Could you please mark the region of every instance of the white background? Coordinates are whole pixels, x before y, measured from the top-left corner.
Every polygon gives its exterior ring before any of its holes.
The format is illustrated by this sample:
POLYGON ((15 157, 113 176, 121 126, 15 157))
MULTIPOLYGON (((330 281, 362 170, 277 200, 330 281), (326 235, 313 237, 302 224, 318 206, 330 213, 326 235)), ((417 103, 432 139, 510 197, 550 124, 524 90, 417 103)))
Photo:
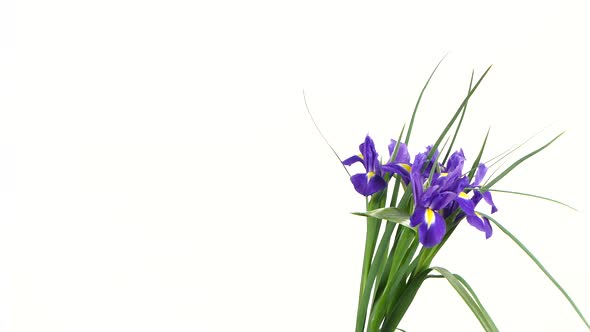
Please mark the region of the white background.
MULTIPOLYGON (((305 89, 310 108, 332 145, 344 158, 355 153, 365 134, 372 134, 381 153, 408 119, 419 91, 438 59, 450 52, 424 97, 410 149, 415 154, 435 139, 465 95, 472 68, 480 75, 490 63, 495 65, 471 101, 459 142, 469 159, 474 157, 486 131, 491 125, 488 158, 546 128, 516 155, 524 155, 565 129, 566 135, 499 183, 496 187, 545 195, 576 205, 580 212, 522 197, 496 194, 497 218, 524 242, 572 295, 585 315, 590 318, 588 168, 590 65, 588 1, 311 1, 280 2, 276 1, 5 1, 0 1, 0 331, 353 331, 364 238, 364 221, 348 212, 363 210, 364 199, 355 193, 340 165, 316 132, 305 110, 301 91, 305 89)), ((525 255, 498 230, 490 240, 465 223, 434 262, 462 275, 471 283, 502 331, 587 331, 561 295, 525 255)), ((426 281, 401 326, 409 331, 476 331, 482 328, 445 280, 426 281)))

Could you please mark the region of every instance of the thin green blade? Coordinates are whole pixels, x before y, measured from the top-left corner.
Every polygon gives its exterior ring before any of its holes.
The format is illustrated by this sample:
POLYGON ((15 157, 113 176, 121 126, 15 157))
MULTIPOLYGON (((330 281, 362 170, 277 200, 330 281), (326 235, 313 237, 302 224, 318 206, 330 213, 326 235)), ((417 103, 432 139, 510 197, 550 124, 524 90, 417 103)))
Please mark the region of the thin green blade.
POLYGON ((487 191, 493 192, 506 193, 519 195, 529 197, 535 198, 548 201, 551 202, 564 206, 575 211, 579 211, 577 209, 565 203, 558 201, 554 199, 538 195, 531 194, 527 193, 512 191, 496 189, 487 189, 487 191))
MULTIPOLYGON (((452 150, 455 141, 461 127, 467 108, 467 103, 465 103, 465 105, 461 113, 461 116, 459 122, 452 139, 446 154, 443 160, 442 164, 445 164, 452 150)), ((470 90, 471 92, 474 75, 474 70, 472 70, 469 87, 468 92, 469 94, 470 90)))
POLYGON ((487 69, 479 79, 473 88, 468 94, 463 101, 445 128, 441 133, 439 137, 433 146, 426 160, 431 160, 432 156, 454 123, 464 107, 472 95, 476 90, 489 71, 493 66, 489 66, 487 69))
POLYGON ((490 216, 484 213, 478 212, 479 213, 487 218, 494 223, 497 227, 517 244, 541 270, 546 276, 559 290, 568 301, 573 308, 584 323, 590 331, 590 325, 579 309, 575 303, 568 294, 563 288, 553 277, 540 262, 528 249, 524 244, 520 241, 510 232, 504 227, 500 223, 490 216))
POLYGON ((311 113, 306 100, 305 91, 303 91, 303 94, 304 102, 307 112, 311 119, 316 129, 324 141, 328 146, 339 161, 342 166, 350 178, 351 174, 346 167, 342 162, 342 159, 340 158, 338 154, 335 150, 331 145, 320 129, 311 113))
POLYGON ((489 135, 490 129, 488 129, 481 148, 477 156, 472 165, 472 167, 469 172, 468 177, 471 181, 473 178, 481 160, 487 141, 489 135))
POLYGON ((416 114, 421 100, 426 89, 435 73, 442 62, 446 57, 446 53, 438 63, 432 72, 424 86, 420 94, 414 109, 412 115, 409 127, 404 143, 407 145, 409 141, 413 127, 416 114))
POLYGON ((451 285, 457 292, 469 307, 486 331, 492 331, 496 332, 499 331, 485 310, 481 305, 478 300, 475 300, 470 293, 473 293, 469 286, 470 291, 468 291, 461 281, 453 274, 447 270, 443 268, 439 267, 432 267, 432 270, 436 271, 446 278, 451 285))
POLYGON ((563 135, 563 132, 541 147, 535 150, 521 158, 515 162, 509 167, 500 174, 490 181, 486 183, 483 187, 484 191, 490 188, 508 174, 516 167, 523 162, 546 148, 550 145, 562 135, 563 135))

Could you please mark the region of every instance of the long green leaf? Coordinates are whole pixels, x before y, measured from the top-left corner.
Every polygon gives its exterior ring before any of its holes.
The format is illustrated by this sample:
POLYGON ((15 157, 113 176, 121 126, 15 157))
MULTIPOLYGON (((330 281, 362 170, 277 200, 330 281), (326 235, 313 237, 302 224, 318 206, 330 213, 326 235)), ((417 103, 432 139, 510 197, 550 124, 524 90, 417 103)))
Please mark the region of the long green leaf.
POLYGON ((478 212, 479 213, 487 218, 494 223, 497 227, 517 244, 541 270, 552 283, 557 287, 564 297, 565 297, 581 319, 590 331, 590 325, 579 309, 575 303, 564 289, 554 278, 540 262, 528 249, 527 247, 510 232, 496 220, 490 216, 484 213, 478 212))
POLYGON ((397 326, 401 320, 407 309, 412 302, 418 291, 423 282, 428 278, 428 274, 432 269, 427 269, 413 278, 403 290, 402 294, 396 302, 393 309, 391 314, 385 320, 381 329, 381 332, 389 332, 394 330, 397 326))
POLYGON ((478 167, 484 151, 487 141, 489 135, 490 129, 488 129, 481 148, 477 156, 472 165, 472 167, 468 174, 468 179, 472 180, 478 167))
POLYGON ((508 174, 516 167, 523 162, 546 148, 561 136, 563 132, 541 147, 531 152, 518 160, 505 170, 499 175, 490 181, 486 183, 483 187, 484 191, 490 188, 508 174))
POLYGON ((304 90, 303 93, 304 102, 307 112, 311 119, 316 129, 324 141, 328 146, 339 161, 341 165, 344 169, 350 178, 351 174, 346 167, 342 162, 342 159, 340 158, 338 154, 335 150, 331 145, 322 132, 316 122, 308 106, 304 90))
POLYGON ((468 284, 466 280, 459 275, 458 274, 454 274, 454 275, 463 285, 470 293, 472 297, 476 302, 483 312, 489 319, 489 322, 495 326, 494 322, 491 319, 491 318, 476 294, 472 287, 468 284))
MULTIPOLYGON (((445 164, 452 150, 455 141, 460 129, 467 109, 468 103, 465 103, 465 105, 462 110, 460 119, 452 139, 446 154, 443 160, 442 164, 445 164)), ((471 90, 474 76, 474 70, 472 70, 469 87, 468 90, 468 94, 471 90)))
POLYGON ((461 296, 464 301, 469 307, 486 331, 499 331, 495 325, 485 310, 478 303, 471 295, 469 291, 465 287, 461 281, 454 275, 447 270, 443 268, 439 267, 432 267, 432 270, 439 272, 443 276, 444 276, 451 285, 457 292, 461 296))
POLYGON ((405 145, 409 144, 409 141, 413 127, 415 118, 418 108, 419 105, 425 91, 436 71, 446 56, 446 54, 445 54, 438 63, 432 72, 425 84, 421 92, 417 101, 411 117, 411 119, 408 131, 405 140, 405 145))
POLYGON ((487 189, 487 191, 514 194, 524 196, 531 197, 548 201, 564 206, 575 211, 579 211, 577 209, 565 203, 546 197, 527 193, 512 191, 496 189, 487 189))
POLYGON ((433 146, 428 156, 427 155, 427 160, 430 160, 440 144, 452 126, 472 95, 476 90, 489 71, 493 66, 489 66, 465 98, 445 128, 441 133, 439 137, 433 146))
POLYGON ((394 223, 387 223, 384 233, 376 252, 375 257, 370 267, 370 269, 359 300, 356 327, 356 331, 360 332, 364 331, 364 329, 370 296, 372 287, 378 272, 381 268, 385 259, 384 256, 388 249, 391 236, 395 227, 394 223))

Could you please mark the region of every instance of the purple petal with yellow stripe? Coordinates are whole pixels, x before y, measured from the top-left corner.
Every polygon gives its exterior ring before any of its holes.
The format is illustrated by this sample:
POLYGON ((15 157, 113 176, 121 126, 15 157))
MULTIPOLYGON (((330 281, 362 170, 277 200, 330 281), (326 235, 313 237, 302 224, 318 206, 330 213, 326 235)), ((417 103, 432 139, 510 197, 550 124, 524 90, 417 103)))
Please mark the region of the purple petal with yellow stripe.
POLYGON ((384 189, 387 185, 386 181, 380 176, 372 172, 364 173, 356 174, 351 177, 351 181, 356 191, 365 196, 371 195, 384 189))

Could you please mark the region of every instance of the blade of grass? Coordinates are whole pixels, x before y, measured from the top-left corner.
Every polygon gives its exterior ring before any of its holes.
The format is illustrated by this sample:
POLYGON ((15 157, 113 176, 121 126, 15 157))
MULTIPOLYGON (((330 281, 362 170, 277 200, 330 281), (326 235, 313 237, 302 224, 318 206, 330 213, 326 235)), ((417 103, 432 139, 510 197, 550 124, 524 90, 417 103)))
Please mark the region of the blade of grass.
POLYGON ((409 141, 413 127, 416 114, 421 100, 425 91, 436 71, 444 59, 446 58, 447 54, 445 54, 438 63, 432 72, 425 84, 421 92, 417 101, 411 117, 411 119, 408 131, 404 142, 406 145, 409 144, 409 141))
POLYGON ((469 307, 486 331, 498 332, 497 328, 485 310, 478 303, 479 301, 474 300, 470 293, 463 284, 456 276, 445 269, 440 267, 432 267, 432 270, 436 271, 446 278, 447 280, 462 298, 469 307))
POLYGON ((482 145, 477 157, 475 159, 471 169, 469 172, 468 177, 471 181, 472 180, 475 174, 475 172, 478 167, 486 145, 490 130, 491 129, 488 129, 482 145))
POLYGON ((324 141, 328 146, 339 161, 341 165, 344 169, 350 178, 351 174, 346 167, 342 162, 342 160, 326 138, 320 129, 311 113, 307 103, 305 92, 304 90, 303 93, 304 102, 307 112, 311 119, 316 129, 324 141))
POLYGON ((496 220, 490 216, 484 213, 478 212, 479 213, 487 218, 491 221, 504 233, 520 247, 529 257, 553 284, 557 287, 564 297, 565 297, 589 330, 590 330, 590 324, 583 315, 575 303, 564 289, 554 278, 540 262, 524 244, 496 220))
POLYGON ((487 189, 487 191, 493 192, 506 193, 513 194, 530 197, 536 198, 552 202, 566 207, 575 211, 579 211, 577 209, 565 203, 546 197, 527 193, 512 191, 496 189, 487 189))
POLYGON ((454 275, 463 285, 469 292, 472 297, 476 302, 478 305, 482 310, 487 317, 490 317, 490 321, 492 325, 497 328, 489 315, 489 314, 480 301, 472 287, 468 284, 466 280, 459 275, 458 274, 454 274, 454 275))
POLYGON ((461 104, 445 128, 441 133, 439 137, 436 141, 428 156, 427 155, 427 160, 431 159, 434 153, 456 120, 465 105, 472 95, 476 90, 489 71, 492 67, 490 65, 479 79, 475 85, 470 91, 461 104))
POLYGON ((490 188, 508 174, 516 167, 523 162, 546 148, 550 145, 562 135, 563 135, 563 132, 541 147, 531 152, 518 160, 505 170, 499 175, 490 181, 485 184, 482 188, 486 190, 490 188))
MULTIPOLYGON (((468 103, 465 103, 465 105, 461 113, 461 116, 459 122, 452 139, 450 145, 444 158, 442 164, 445 164, 452 150, 455 141, 463 121, 467 108, 468 103)), ((468 92, 471 91, 474 75, 474 70, 472 70, 468 92)))
POLYGON ((387 223, 385 230, 372 263, 359 300, 356 325, 356 331, 360 332, 364 331, 365 324, 369 300, 370 300, 371 290, 377 274, 384 262, 384 255, 388 249, 391 236, 395 227, 395 223, 387 223))

